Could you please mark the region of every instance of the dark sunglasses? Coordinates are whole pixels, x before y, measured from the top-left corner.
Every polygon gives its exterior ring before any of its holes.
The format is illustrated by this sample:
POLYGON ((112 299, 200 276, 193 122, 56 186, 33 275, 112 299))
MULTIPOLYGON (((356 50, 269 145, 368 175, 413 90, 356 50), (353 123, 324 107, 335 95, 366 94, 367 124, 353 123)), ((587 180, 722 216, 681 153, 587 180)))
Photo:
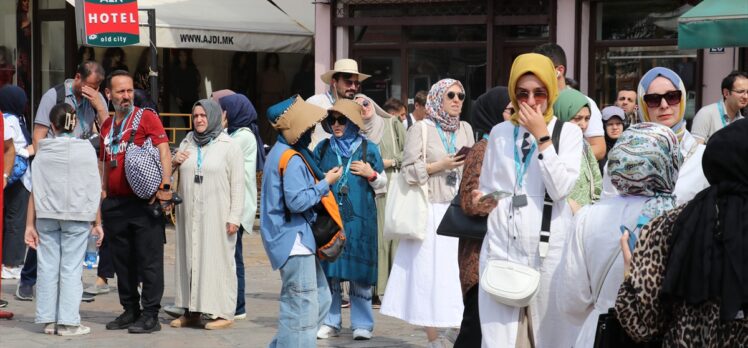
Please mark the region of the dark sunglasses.
POLYGON ((345 117, 338 117, 328 116, 326 119, 326 121, 329 126, 333 126, 336 122, 340 125, 344 126, 345 125, 348 123, 348 119, 345 117))
POLYGON ((646 94, 642 97, 648 107, 655 108, 660 106, 662 99, 665 99, 668 105, 672 106, 677 104, 681 102, 682 93, 679 89, 675 91, 671 91, 664 94, 646 94))
POLYGON ((542 103, 548 99, 548 92, 544 90, 538 89, 534 91, 520 90, 516 93, 516 99, 520 102, 527 102, 532 95, 537 102, 542 103))
POLYGON ((461 101, 463 101, 464 100, 466 96, 465 93, 459 92, 460 93, 456 93, 451 91, 446 94, 447 98, 451 100, 455 98, 455 95, 461 101))
POLYGON ((346 79, 341 79, 347 87, 353 86, 358 87, 361 85, 361 82, 356 80, 357 81, 346 79))

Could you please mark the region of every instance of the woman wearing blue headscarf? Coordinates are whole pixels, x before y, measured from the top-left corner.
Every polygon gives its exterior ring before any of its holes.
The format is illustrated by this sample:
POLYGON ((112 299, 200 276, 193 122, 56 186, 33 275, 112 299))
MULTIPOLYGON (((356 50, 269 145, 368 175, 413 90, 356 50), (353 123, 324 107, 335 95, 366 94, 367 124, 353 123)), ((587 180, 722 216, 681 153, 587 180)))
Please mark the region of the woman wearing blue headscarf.
POLYGON ((374 321, 371 304, 372 298, 372 287, 377 282, 377 212, 375 200, 376 193, 386 190, 386 176, 377 174, 383 172, 384 167, 378 146, 359 134, 364 125, 361 106, 350 100, 342 99, 337 101, 329 111, 329 115, 322 125, 326 131, 334 135, 328 140, 324 140, 316 146, 314 153, 319 160, 319 170, 326 171, 336 167, 341 167, 343 173, 340 180, 331 188, 339 204, 347 239, 346 248, 335 262, 322 262, 322 267, 329 281, 332 294, 332 305, 318 333, 318 338, 337 336, 341 328, 341 279, 350 281, 351 325, 353 332, 353 338, 358 340, 371 338, 374 325, 374 321))
POLYGON ((263 148, 262 141, 258 133, 256 110, 248 98, 240 93, 219 98, 219 103, 225 115, 223 119, 223 125, 234 142, 238 144, 242 151, 243 157, 245 198, 240 228, 237 234, 237 240, 235 252, 236 271, 238 282, 238 292, 236 314, 235 318, 242 319, 246 317, 245 287, 242 236, 244 231, 252 232, 257 208, 257 190, 256 171, 264 165, 265 154, 263 148))
MULTIPOLYGON (((653 122, 670 128, 677 136, 681 153, 683 157, 683 164, 680 170, 674 191, 678 205, 689 202, 698 192, 709 186, 701 166, 705 146, 697 143, 695 139, 686 128, 685 112, 687 91, 681 78, 672 70, 662 67, 655 67, 644 74, 638 86, 637 100, 641 117, 643 122, 653 122)), ((610 181, 610 177, 606 175, 603 181, 603 196, 614 195, 618 193, 610 181)))

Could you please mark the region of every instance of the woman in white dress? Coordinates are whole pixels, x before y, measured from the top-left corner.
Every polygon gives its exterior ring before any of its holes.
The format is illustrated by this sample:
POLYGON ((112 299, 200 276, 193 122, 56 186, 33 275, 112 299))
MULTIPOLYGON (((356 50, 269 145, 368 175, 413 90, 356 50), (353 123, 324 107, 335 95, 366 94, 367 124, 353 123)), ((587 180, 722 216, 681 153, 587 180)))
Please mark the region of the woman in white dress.
MULTIPOLYGON (((671 128, 678 138, 679 142, 679 148, 683 157, 683 164, 680 169, 674 192, 676 196, 678 205, 688 203, 696 194, 709 186, 701 166, 705 145, 697 143, 695 139, 686 128, 685 112, 687 91, 680 77, 672 70, 662 67, 655 67, 647 72, 642 78, 638 86, 638 103, 641 116, 643 122, 653 122, 671 128)), ((603 197, 618 194, 609 177, 606 173, 603 180, 603 197)))
POLYGON ((623 280, 623 259, 620 244, 622 226, 638 236, 638 230, 650 220, 675 207, 675 198, 673 193, 682 159, 676 136, 669 128, 652 123, 641 123, 632 126, 622 134, 608 155, 609 176, 620 195, 602 199, 594 205, 584 207, 575 217, 575 228, 569 235, 556 284, 552 287, 556 290, 556 302, 567 320, 582 327, 573 347, 593 347, 599 315, 614 306, 619 288, 623 280))
POLYGON ((429 201, 427 228, 424 240, 400 240, 380 312, 386 315, 401 319, 411 324, 425 327, 430 347, 442 347, 444 343, 436 328, 459 327, 462 319, 463 308, 457 259, 458 239, 436 235, 436 230, 450 202, 458 192, 464 156, 454 156, 463 146, 471 147, 474 143, 472 127, 467 122, 461 122, 459 118, 466 92, 459 80, 443 79, 432 86, 427 98, 427 118, 410 128, 405 142, 401 176, 405 176, 410 185, 427 184, 429 191, 429 201), (423 148, 422 134, 426 131, 426 154, 422 154, 423 148))
POLYGON ((581 162, 583 137, 579 127, 571 123, 564 123, 560 135, 558 150, 552 143, 551 135, 558 122, 553 113, 553 104, 558 94, 556 75, 553 64, 547 57, 537 54, 522 54, 515 59, 510 73, 509 94, 515 111, 510 122, 499 123, 491 131, 480 177, 479 190, 471 192, 475 203, 485 193, 504 191, 512 193, 512 197, 500 200, 488 218, 488 229, 481 252, 480 271, 482 275, 488 260, 497 259, 528 266, 540 272, 539 288, 527 307, 520 308, 500 303, 483 289, 483 280, 478 294, 483 347, 569 347, 575 337, 576 329, 563 319, 555 304, 550 301, 550 283, 561 257, 566 235, 571 227, 572 213, 566 199, 578 179, 581 162), (545 192, 553 200, 548 243, 540 243, 545 192))

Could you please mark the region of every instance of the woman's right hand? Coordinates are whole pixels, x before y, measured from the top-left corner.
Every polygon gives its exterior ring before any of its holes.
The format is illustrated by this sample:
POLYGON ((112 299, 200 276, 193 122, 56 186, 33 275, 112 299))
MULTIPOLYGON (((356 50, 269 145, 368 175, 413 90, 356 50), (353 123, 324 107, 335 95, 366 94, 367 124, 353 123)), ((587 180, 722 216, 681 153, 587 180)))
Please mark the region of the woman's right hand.
POLYGON ((327 184, 332 185, 334 184, 338 181, 342 174, 342 170, 341 167, 334 167, 325 174, 325 180, 329 183, 327 184))
POLYGON ((630 274, 632 259, 632 253, 629 247, 629 232, 625 231, 622 235, 620 239, 620 246, 622 251, 624 262, 624 277, 627 278, 630 274))
POLYGON ((498 203, 494 198, 490 196, 482 200, 481 199, 484 195, 484 193, 478 190, 473 190, 471 193, 471 200, 472 206, 476 209, 478 214, 482 216, 486 216, 497 207, 498 203))
POLYGON ((173 159, 173 164, 178 165, 182 164, 183 163, 188 159, 190 155, 190 151, 184 150, 186 151, 177 151, 174 156, 173 159))
POLYGON ((454 156, 450 155, 445 157, 438 161, 432 163, 428 165, 428 170, 429 174, 437 173, 442 171, 455 169, 464 165, 464 155, 454 156))
POLYGON ((24 240, 27 245, 32 248, 36 250, 39 244, 39 237, 36 228, 33 226, 27 226, 25 231, 24 240))

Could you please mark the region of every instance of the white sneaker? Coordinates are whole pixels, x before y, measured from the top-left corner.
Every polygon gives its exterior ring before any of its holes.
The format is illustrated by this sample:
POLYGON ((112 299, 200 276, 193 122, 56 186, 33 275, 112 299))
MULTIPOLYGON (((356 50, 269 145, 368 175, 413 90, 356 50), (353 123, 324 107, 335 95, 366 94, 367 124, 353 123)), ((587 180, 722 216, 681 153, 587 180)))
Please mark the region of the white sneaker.
POLYGON ((75 326, 65 325, 58 325, 57 334, 61 336, 76 336, 89 334, 91 330, 90 328, 82 325, 75 326))
POLYGON ((235 315, 234 320, 245 320, 247 317, 246 311, 245 313, 235 315))
POLYGON ((56 323, 46 323, 43 331, 45 334, 54 335, 56 330, 56 323))
POLYGON ((352 335, 354 340, 367 340, 371 339, 372 336, 372 332, 368 330, 364 329, 355 329, 352 335))
POLYGON ((322 325, 320 329, 318 330, 317 334, 317 338, 320 339, 326 339, 332 337, 338 337, 339 335, 339 331, 331 327, 326 325, 322 325))
POLYGON ((20 267, 10 267, 2 266, 2 270, 1 275, 2 279, 20 279, 21 269, 23 269, 19 266, 20 267))

